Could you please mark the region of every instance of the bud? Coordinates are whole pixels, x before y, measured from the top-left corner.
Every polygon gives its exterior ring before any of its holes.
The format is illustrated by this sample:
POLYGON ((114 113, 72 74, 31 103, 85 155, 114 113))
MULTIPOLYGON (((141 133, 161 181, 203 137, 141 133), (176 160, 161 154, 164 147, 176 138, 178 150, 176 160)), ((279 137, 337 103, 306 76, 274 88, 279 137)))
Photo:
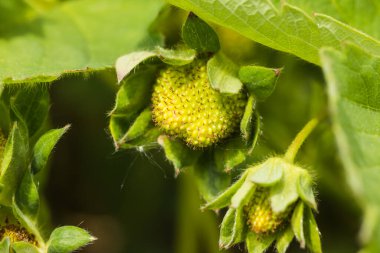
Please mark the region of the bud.
POLYGON ((197 60, 190 64, 179 67, 170 66, 162 70, 156 81, 152 97, 152 114, 155 124, 161 128, 168 134, 185 140, 189 146, 196 147, 207 147, 227 137, 237 130, 243 114, 246 102, 246 97, 243 93, 233 94, 227 94, 221 93, 211 87, 207 74, 206 61, 202 60, 197 60))
POLYGON ((284 212, 278 213, 274 213, 271 207, 269 196, 269 189, 262 187, 258 187, 250 203, 246 208, 249 228, 254 232, 258 234, 265 233, 272 233, 276 231, 287 219, 289 215, 292 208, 287 208, 284 212))

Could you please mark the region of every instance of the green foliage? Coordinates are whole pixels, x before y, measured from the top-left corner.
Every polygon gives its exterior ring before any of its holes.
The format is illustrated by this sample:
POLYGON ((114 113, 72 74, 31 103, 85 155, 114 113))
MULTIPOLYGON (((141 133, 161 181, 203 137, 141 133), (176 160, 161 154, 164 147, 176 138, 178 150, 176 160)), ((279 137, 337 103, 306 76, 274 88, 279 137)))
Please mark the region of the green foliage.
POLYGON ((80 228, 72 226, 66 226, 57 228, 53 231, 47 244, 48 248, 47 253, 69 253, 75 251, 91 242, 96 239, 91 236, 88 232, 80 228))

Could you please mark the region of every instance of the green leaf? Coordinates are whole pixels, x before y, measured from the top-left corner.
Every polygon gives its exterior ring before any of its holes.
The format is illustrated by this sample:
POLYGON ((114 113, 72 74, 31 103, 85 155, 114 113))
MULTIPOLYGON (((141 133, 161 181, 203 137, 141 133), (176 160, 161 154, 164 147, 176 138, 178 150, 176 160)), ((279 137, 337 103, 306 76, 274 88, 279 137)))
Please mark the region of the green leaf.
MULTIPOLYGON (((380 150, 380 99, 379 101, 380 93, 379 87, 380 83, 380 58, 367 54, 362 50, 351 44, 347 44, 344 52, 341 53, 331 49, 326 49, 321 52, 324 73, 328 84, 328 89, 329 101, 334 133, 341 159, 345 169, 348 182, 365 209, 369 206, 373 206, 380 210, 380 194, 378 190, 378 184, 380 181, 380 158, 379 154, 380 150)), ((378 244, 377 238, 372 238, 374 244, 378 244)), ((380 232, 380 226, 377 231, 380 232)))
POLYGON ((229 248, 235 244, 242 242, 244 240, 246 232, 246 222, 244 212, 244 208, 235 209, 230 207, 225 215, 221 225, 220 231, 219 248, 229 248))
POLYGON ((30 220, 36 221, 38 215, 40 203, 39 199, 38 190, 34 182, 32 174, 30 171, 26 171, 26 172, 22 180, 20 185, 17 189, 15 196, 15 201, 18 207, 24 215, 28 216, 30 220))
POLYGON ((287 226, 281 233, 278 237, 276 241, 276 248, 278 252, 279 253, 285 253, 288 248, 294 237, 294 234, 291 226, 287 226))
POLYGON ((241 90, 243 85, 237 76, 238 76, 238 67, 229 59, 225 55, 221 53, 216 53, 207 63, 207 71, 211 86, 215 89, 223 93, 232 93, 236 94, 241 90))
POLYGON ((48 248, 47 253, 69 253, 75 251, 97 239, 93 237, 85 230, 77 227, 71 226, 64 226, 58 228, 53 231, 48 242, 48 248))
POLYGON ((248 101, 246 105, 244 113, 240 124, 240 130, 245 140, 248 141, 252 138, 254 130, 253 124, 254 116, 255 109, 256 105, 254 96, 250 95, 252 96, 249 96, 248 101))
POLYGON ((247 170, 240 176, 241 177, 229 187, 226 190, 204 206, 203 209, 219 209, 225 207, 229 205, 232 197, 243 184, 248 174, 249 170, 247 170))
POLYGON ((34 245, 23 241, 19 241, 12 244, 12 249, 13 249, 15 253, 40 253, 40 252, 34 245))
POLYGON ((191 150, 183 141, 173 138, 166 135, 162 135, 158 138, 158 142, 164 150, 166 158, 174 165, 177 176, 180 171, 192 166, 196 163, 198 159, 201 154, 201 152, 195 150, 191 150))
POLYGON ((248 253, 261 253, 263 252, 271 246, 276 237, 276 233, 266 234, 257 234, 253 232, 249 231, 247 235, 246 242, 248 253))
POLYGON ((301 199, 310 207, 316 210, 317 208, 317 204, 314 195, 312 185, 313 187, 313 182, 312 178, 309 173, 306 171, 302 173, 300 173, 300 174, 297 181, 297 191, 301 199))
POLYGON ((5 253, 9 253, 10 247, 10 242, 11 244, 9 237, 4 237, 0 242, 0 252, 5 253))
POLYGON ((17 123, 14 123, 12 130, 9 136, 6 144, 0 169, 0 183, 1 187, 0 196, 0 202, 4 205, 11 206, 13 196, 27 168, 28 150, 28 137, 26 134, 17 123))
POLYGON ((116 104, 110 115, 111 116, 109 128, 116 148, 120 148, 119 142, 128 131, 131 125, 139 114, 150 104, 151 94, 151 89, 154 82, 155 81, 156 67, 148 66, 142 66, 135 73, 122 81, 122 84, 117 94, 116 100, 116 104))
POLYGON ((155 51, 160 59, 165 63, 171 65, 178 66, 182 66, 190 63, 195 59, 196 55, 196 51, 192 49, 186 48, 167 49, 160 47, 156 47, 155 51))
POLYGON ((249 180, 250 180, 254 183, 265 187, 273 185, 280 181, 282 179, 284 172, 284 167, 287 168, 284 164, 283 160, 278 158, 269 158, 269 159, 260 165, 259 164, 259 168, 251 175, 250 174, 249 180))
POLYGON ((45 167, 47 163, 51 153, 53 149, 61 137, 67 132, 70 127, 70 125, 68 125, 62 128, 50 130, 47 132, 41 137, 39 139, 35 145, 33 151, 32 169, 34 174, 38 173, 41 170, 45 167))
POLYGON ((301 246, 301 248, 304 248, 305 247, 305 243, 304 222, 304 205, 302 201, 300 201, 296 206, 293 212, 293 214, 291 220, 291 226, 294 234, 296 238, 299 242, 301 246))
MULTIPOLYGON (((249 201, 253 195, 256 189, 256 186, 249 180, 245 180, 243 184, 242 185, 233 196, 231 199, 231 207, 236 208, 240 208, 246 205, 249 201)), ((248 178, 251 175, 247 175, 248 178)))
POLYGON ((299 196, 297 190, 297 181, 299 172, 299 168, 293 165, 287 164, 284 161, 282 166, 284 174, 281 180, 270 188, 270 200, 272 209, 275 213, 279 213, 285 211, 289 207, 296 202, 299 196))
POLYGON ((245 84, 245 86, 250 94, 255 96, 258 100, 263 101, 271 95, 275 89, 277 81, 281 72, 281 69, 272 69, 264 67, 258 66, 242 66, 239 71, 239 77, 241 81, 245 84))
POLYGON ((112 67, 118 57, 132 51, 145 36, 147 28, 162 6, 162 2, 155 0, 140 1, 136 0, 79 0, 77 1, 65 1, 58 4, 53 8, 41 12, 37 12, 29 7, 24 3, 12 6, 8 9, 0 8, 0 16, 10 17, 2 20, 2 27, 0 31, 0 54, 2 58, 2 67, 0 71, 0 83, 41 82, 51 81, 66 73, 99 70, 112 67), (14 17, 18 17, 17 23, 14 17))
POLYGON ((304 212, 304 227, 306 243, 307 248, 313 253, 322 253, 322 249, 320 237, 320 233, 313 214, 312 210, 308 207, 307 206, 304 212))
POLYGON ((191 12, 188 16, 186 21, 182 28, 182 37, 184 41, 189 47, 194 49, 199 52, 210 52, 215 53, 220 49, 220 45, 218 37, 215 31, 205 22, 192 13, 191 12))
POLYGON ((115 66, 118 82, 119 83, 138 65, 144 61, 150 58, 157 56, 155 52, 147 51, 136 51, 138 52, 133 52, 123 56, 119 57, 116 62, 115 66))
POLYGON ((214 156, 217 165, 219 169, 228 173, 236 167, 244 162, 246 158, 246 148, 244 144, 243 142, 242 144, 241 138, 235 138, 233 139, 227 140, 226 142, 219 146, 215 147, 214 156))
POLYGON ((154 125, 152 121, 152 113, 150 108, 148 107, 139 115, 131 125, 130 127, 124 136, 119 140, 118 144, 121 145, 127 142, 137 138, 141 136, 150 128, 154 127, 154 125))
POLYGON ((212 0, 208 1, 196 0, 168 0, 174 5, 193 12, 203 19, 234 30, 251 39, 262 44, 275 49, 293 54, 305 60, 316 64, 320 64, 319 54, 319 49, 325 46, 340 48, 343 41, 351 41, 375 55, 380 55, 380 43, 371 37, 349 26, 338 21, 333 18, 322 14, 314 13, 312 17, 308 15, 300 8, 283 3, 280 11, 268 0, 212 0))

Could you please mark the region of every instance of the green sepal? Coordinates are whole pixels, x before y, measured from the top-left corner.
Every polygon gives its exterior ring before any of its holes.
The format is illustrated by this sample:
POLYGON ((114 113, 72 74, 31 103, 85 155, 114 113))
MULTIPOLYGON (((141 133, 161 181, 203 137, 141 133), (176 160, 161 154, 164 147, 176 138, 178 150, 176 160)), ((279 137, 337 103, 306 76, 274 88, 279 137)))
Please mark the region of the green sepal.
POLYGON ((134 148, 141 152, 142 151, 149 149, 153 149, 159 147, 157 140, 160 135, 162 135, 162 131, 157 127, 152 127, 154 128, 149 128, 144 134, 137 138, 133 139, 128 142, 119 145, 118 148, 125 149, 129 149, 134 148))
POLYGON ((136 51, 138 52, 133 52, 123 56, 119 57, 116 62, 115 66, 118 82, 119 83, 126 77, 130 74, 131 71, 141 63, 150 58, 157 56, 155 52, 149 51, 136 51))
POLYGON ((192 49, 188 48, 181 48, 181 47, 173 49, 167 49, 160 47, 156 47, 155 51, 157 55, 161 60, 163 62, 167 64, 177 66, 181 66, 186 65, 190 63, 195 59, 196 55, 196 51, 192 49))
POLYGON ((238 191, 245 181, 248 174, 249 170, 246 170, 240 177, 240 178, 229 187, 222 193, 219 195, 214 199, 205 205, 202 209, 219 209, 227 206, 230 205, 232 196, 238 191))
MULTIPOLYGON (((233 196, 231 199, 231 207, 235 208, 239 208, 247 204, 256 190, 256 186, 249 180, 245 180, 245 181, 242 185, 233 196)), ((250 175, 246 176, 249 177, 250 175)))
POLYGON ((266 187, 274 185, 282 179, 284 172, 284 163, 282 159, 280 158, 270 158, 262 164, 258 166, 258 169, 250 175, 249 180, 258 185, 266 187))
POLYGON ((231 175, 219 170, 214 160, 209 158, 212 157, 212 153, 210 152, 204 152, 199 158, 193 167, 193 169, 199 191, 202 196, 206 202, 209 202, 216 198, 220 193, 224 191, 230 186, 231 182, 231 175))
POLYGON ((151 90, 154 82, 157 69, 153 66, 141 66, 135 73, 122 81, 122 84, 116 96, 116 104, 110 115, 110 123, 109 127, 116 149, 120 148, 119 142, 127 132, 131 125, 139 114, 142 111, 150 104, 151 90))
POLYGON ((35 221, 37 220, 40 204, 38 190, 34 182, 32 173, 28 170, 27 170, 19 186, 16 191, 15 198, 15 202, 20 210, 24 214, 22 215, 28 216, 28 220, 35 221))
POLYGON ((12 248, 14 252, 15 253, 40 253, 40 251, 34 245, 23 241, 18 241, 20 242, 16 242, 12 243, 12 248))
POLYGON ((140 113, 131 125, 123 137, 118 141, 118 145, 120 146, 127 142, 128 142, 141 136, 150 128, 151 128, 155 127, 152 121, 152 113, 150 108, 148 107, 140 113))
POLYGON ((52 233, 47 244, 48 248, 46 253, 69 253, 77 250, 80 248, 85 246, 90 243, 97 239, 92 236, 85 230, 78 227, 72 226, 64 226, 55 229, 52 233))
POLYGON ((209 52, 214 53, 220 50, 220 44, 219 39, 216 33, 208 24, 191 12, 190 12, 182 28, 182 38, 187 45, 191 48, 195 49, 198 53, 209 52))
POLYGON ((247 142, 252 138, 254 130, 253 123, 255 112, 256 102, 254 96, 250 95, 248 99, 242 119, 240 123, 240 130, 242 134, 242 136, 247 142))
POLYGON ((218 167, 221 171, 230 172, 237 166, 241 164, 245 161, 246 157, 246 148, 244 144, 241 140, 240 138, 234 138, 226 141, 226 142, 222 144, 224 145, 216 146, 214 152, 214 156, 216 163, 218 167))
POLYGON ((305 242, 304 223, 304 203, 301 201, 299 201, 294 210, 291 219, 291 226, 294 234, 296 238, 300 244, 301 248, 304 248, 305 246, 305 242))
POLYGON ((304 212, 304 228, 306 244, 307 248, 313 253, 322 253, 322 249, 320 237, 320 233, 313 214, 312 209, 307 206, 306 205, 304 212))
POLYGON ((264 234, 257 234, 251 231, 250 230, 247 234, 246 239, 246 244, 248 252, 249 253, 261 253, 265 252, 266 249, 268 249, 276 238, 276 233, 264 234))
POLYGON ((270 198, 271 206, 272 210, 276 213, 280 213, 284 211, 294 203, 296 202, 299 197, 297 189, 297 182, 300 168, 297 167, 284 161, 282 163, 283 175, 280 181, 279 181, 270 188, 270 198))
POLYGON ((238 76, 238 67, 226 56, 223 53, 219 52, 212 57, 207 63, 207 71, 209 80, 212 87, 217 90, 223 93, 227 93, 236 94, 240 92, 243 86, 243 85, 238 76))
POLYGON ((300 197, 309 207, 315 209, 313 210, 317 210, 317 204, 314 195, 312 187, 313 183, 312 177, 310 175, 307 171, 303 171, 305 172, 301 172, 298 178, 297 183, 297 190, 300 197))
POLYGON ((245 86, 250 94, 255 96, 256 100, 262 101, 268 98, 273 92, 276 86, 277 81, 281 72, 281 69, 274 69, 258 66, 242 66, 239 71, 239 77, 241 81, 245 84, 245 86))
POLYGON ((225 215, 221 225, 220 231, 219 246, 221 248, 228 248, 238 243, 244 241, 246 233, 246 223, 244 213, 244 209, 242 208, 237 209, 233 208, 229 208, 229 209, 225 215))
POLYGON ((9 134, 6 145, 4 150, 3 157, 0 169, 0 182, 1 188, 0 197, 0 201, 3 205, 10 206, 12 203, 12 199, 14 195, 16 190, 22 179, 27 168, 26 162, 28 159, 28 155, 29 148, 27 132, 16 122, 14 124, 10 134, 9 134))
POLYGON ((3 253, 9 253, 10 249, 10 245, 11 243, 9 237, 4 237, 0 242, 0 252, 3 253))
POLYGON ((164 150, 166 158, 173 164, 176 171, 176 176, 180 172, 189 167, 193 166, 197 161, 201 154, 201 152, 196 150, 192 150, 182 141, 178 139, 170 137, 166 135, 162 135, 158 137, 158 142, 164 150))
POLYGON ((285 253, 288 248, 294 237, 294 234, 291 226, 287 226, 283 231, 281 231, 276 240, 276 248, 278 252, 279 253, 285 253))
POLYGON ((51 153, 53 149, 61 137, 67 132, 70 127, 70 125, 68 125, 64 127, 59 129, 54 129, 50 130, 40 137, 34 146, 33 151, 32 170, 34 174, 35 174, 44 169, 47 163, 51 153))

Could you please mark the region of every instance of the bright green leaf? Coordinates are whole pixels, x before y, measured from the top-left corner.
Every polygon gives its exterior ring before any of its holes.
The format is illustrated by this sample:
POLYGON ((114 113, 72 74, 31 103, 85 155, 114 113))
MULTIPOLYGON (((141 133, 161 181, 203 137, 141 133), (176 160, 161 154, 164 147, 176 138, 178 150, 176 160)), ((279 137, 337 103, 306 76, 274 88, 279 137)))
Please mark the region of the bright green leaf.
POLYGON ((32 169, 34 174, 45 168, 51 153, 53 149, 61 137, 66 133, 70 126, 68 125, 62 128, 50 130, 41 137, 40 138, 35 145, 33 150, 33 154, 32 169))
POLYGON ((301 199, 310 207, 316 210, 317 208, 316 200, 315 199, 313 189, 313 182, 312 178, 309 173, 306 170, 304 173, 300 173, 300 174, 297 181, 297 191, 301 199))
MULTIPOLYGON (((231 199, 231 207, 236 208, 240 208, 248 204, 256 189, 256 186, 249 180, 245 180, 244 182, 231 199)), ((247 175, 248 178, 251 175, 247 175)))
POLYGON ((276 234, 275 233, 265 234, 257 234, 251 231, 247 233, 246 243, 248 251, 248 253, 261 253, 265 252, 265 250, 269 248, 275 239, 276 238, 276 234))
POLYGON ((19 241, 12 244, 12 249, 13 249, 15 253, 40 253, 40 252, 34 245, 23 241, 19 241))
POLYGON ((320 237, 320 233, 318 227, 314 218, 314 215, 312 211, 309 207, 305 207, 304 216, 304 228, 306 244, 307 248, 313 253, 322 253, 322 249, 320 237))
POLYGON ((0 252, 5 253, 9 253, 10 245, 10 241, 9 237, 7 237, 3 238, 0 242, 0 252))
POLYGON ((299 242, 301 246, 301 248, 304 248, 305 247, 305 243, 304 222, 304 205, 302 201, 300 201, 296 206, 293 212, 293 214, 291 218, 291 226, 294 234, 296 238, 299 242))
POLYGON ((207 63, 207 71, 210 82, 212 87, 217 90, 223 93, 237 93, 241 90, 243 85, 237 76, 238 76, 238 67, 229 59, 225 55, 221 53, 216 53, 207 63))
POLYGON ((218 37, 214 30, 205 22, 192 13, 190 13, 182 29, 182 37, 185 43, 190 47, 194 49, 199 52, 216 52, 220 49, 220 45, 218 37))
POLYGON ((288 166, 284 166, 284 163, 282 159, 276 158, 269 158, 269 159, 260 165, 259 165, 257 170, 253 173, 251 174, 249 178, 252 182, 261 186, 270 186, 275 184, 281 180, 283 176, 284 171, 287 167, 288 166))
POLYGON ((0 71, 0 83, 39 82, 51 81, 66 73, 99 70, 112 67, 118 57, 132 51, 145 36, 147 28, 154 18, 162 5, 162 1, 152 0, 141 1, 137 0, 79 0, 77 1, 65 1, 58 4, 53 8, 40 13, 35 11, 22 2, 24 12, 20 12, 20 6, 14 5, 7 9, 0 8, 0 17, 4 16, 9 18, 1 19, 2 26, 0 30, 0 53, 2 60, 2 67, 0 71), (13 15, 19 18, 17 23, 13 15))
POLYGON ((287 226, 281 233, 278 237, 276 241, 276 248, 278 252, 279 253, 285 253, 288 248, 294 237, 294 234, 291 226, 287 226))
POLYGON ((165 63, 171 65, 178 66, 182 66, 190 63, 195 59, 196 55, 196 51, 192 49, 186 48, 167 49, 160 47, 156 47, 155 51, 159 58, 165 63))
POLYGON ((53 231, 48 242, 48 248, 47 253, 69 253, 75 251, 97 239, 93 237, 85 230, 77 227, 71 226, 64 226, 58 228, 53 231))

